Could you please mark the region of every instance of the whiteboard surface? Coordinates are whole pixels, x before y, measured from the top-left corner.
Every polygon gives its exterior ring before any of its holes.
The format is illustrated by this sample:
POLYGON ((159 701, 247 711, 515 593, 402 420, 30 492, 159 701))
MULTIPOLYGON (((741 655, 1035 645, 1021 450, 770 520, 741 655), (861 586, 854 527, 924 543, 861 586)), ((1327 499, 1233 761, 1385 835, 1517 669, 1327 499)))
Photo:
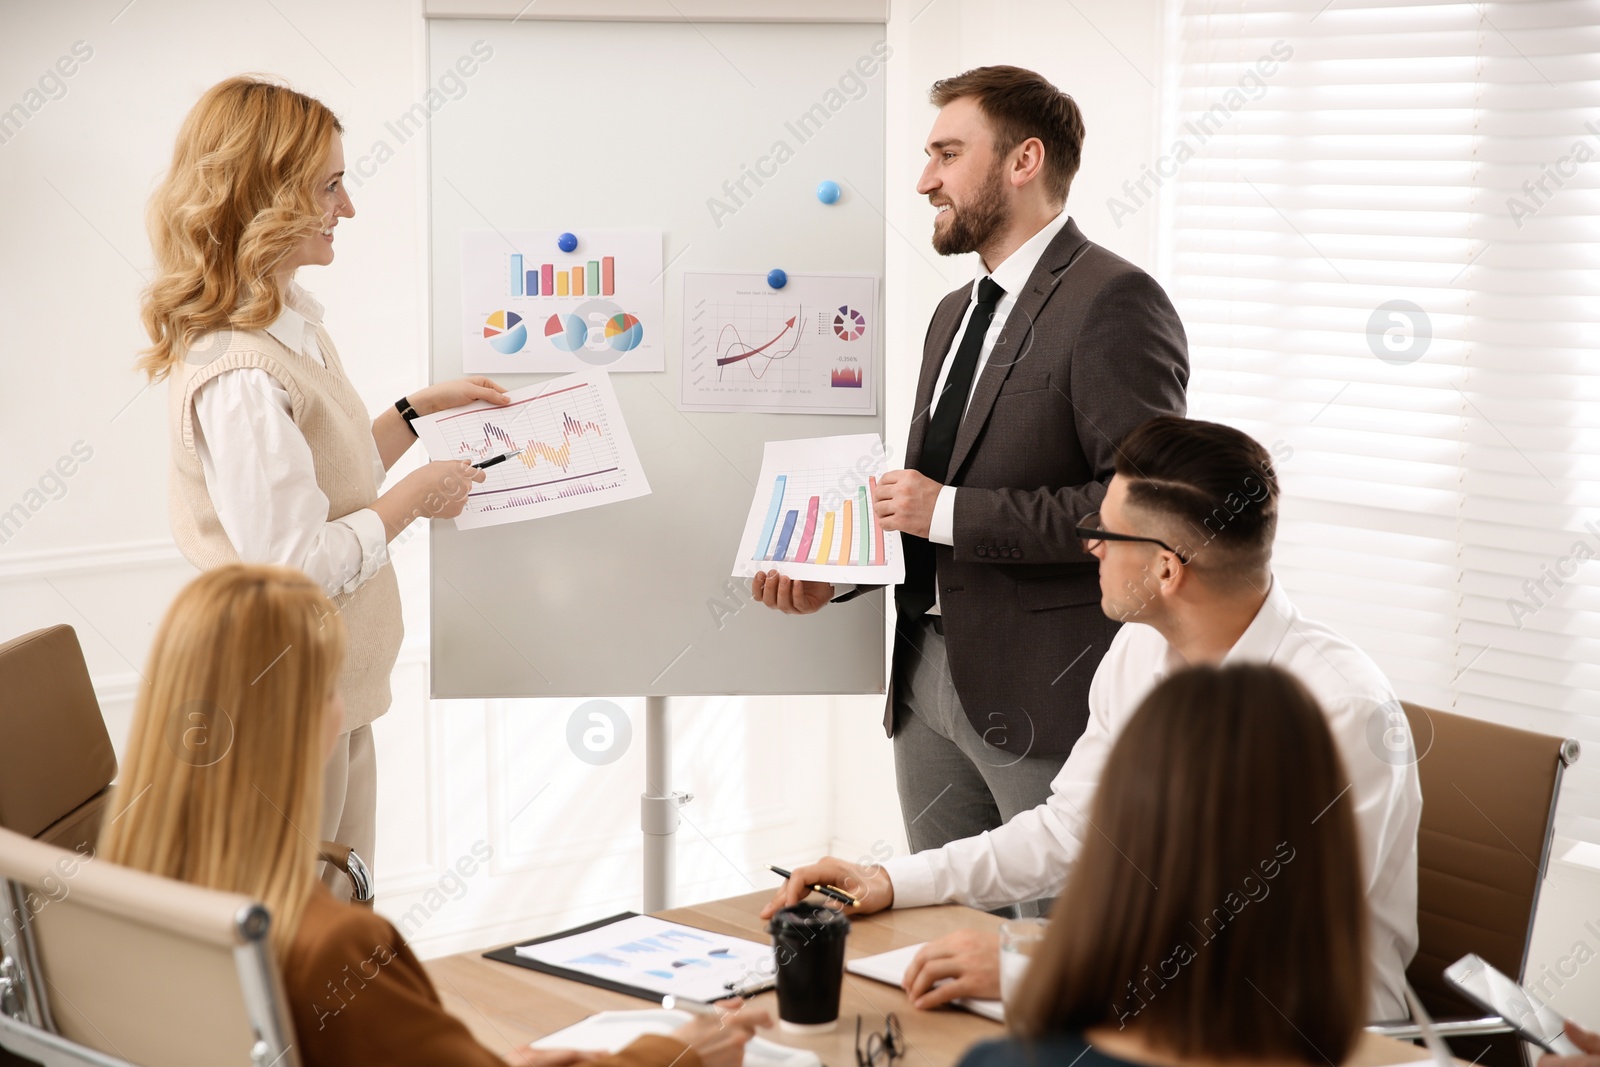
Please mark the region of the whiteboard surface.
MULTIPOLYGON (((665 232, 667 372, 614 375, 612 381, 653 491, 648 497, 538 521, 467 531, 432 523, 432 689, 435 697, 848 693, 883 691, 884 597, 880 591, 799 619, 748 602, 748 582, 729 576, 767 440, 883 431, 883 416, 679 412, 683 271, 884 272, 884 82, 881 25, 526 22, 439 20, 429 23, 429 64, 434 84, 481 40, 494 52, 431 117, 432 378, 437 381, 461 376, 460 229, 559 228, 583 237, 584 227, 659 227, 665 232), (822 205, 813 190, 825 178, 845 188, 837 205, 822 205), (712 213, 710 198, 733 210, 712 213), (792 154, 777 163, 780 141, 792 154)), ((513 389, 551 376, 507 374, 496 379, 513 389)), ((880 285, 876 322, 885 321, 880 285)))

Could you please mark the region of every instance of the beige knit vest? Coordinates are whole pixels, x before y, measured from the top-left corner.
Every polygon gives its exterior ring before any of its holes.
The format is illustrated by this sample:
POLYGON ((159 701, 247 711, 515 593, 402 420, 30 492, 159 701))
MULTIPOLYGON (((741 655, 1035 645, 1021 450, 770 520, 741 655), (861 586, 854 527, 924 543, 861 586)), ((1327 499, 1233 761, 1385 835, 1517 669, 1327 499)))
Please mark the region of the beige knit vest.
MULTIPOLYGON (((241 560, 221 525, 206 487, 195 443, 193 397, 199 386, 228 370, 246 367, 263 369, 285 388, 290 398, 292 419, 310 446, 319 488, 329 498, 329 521, 370 506, 378 495, 373 473, 371 424, 363 404, 347 377, 327 332, 319 327, 316 337, 327 366, 287 348, 263 331, 221 331, 201 339, 187 360, 172 367, 168 381, 169 423, 173 432, 169 486, 169 505, 174 539, 187 560, 203 570, 241 560)), ((345 731, 367 725, 387 710, 391 701, 390 677, 403 637, 401 606, 392 563, 388 562, 356 591, 332 598, 347 628, 347 658, 340 682, 345 704, 345 731)))

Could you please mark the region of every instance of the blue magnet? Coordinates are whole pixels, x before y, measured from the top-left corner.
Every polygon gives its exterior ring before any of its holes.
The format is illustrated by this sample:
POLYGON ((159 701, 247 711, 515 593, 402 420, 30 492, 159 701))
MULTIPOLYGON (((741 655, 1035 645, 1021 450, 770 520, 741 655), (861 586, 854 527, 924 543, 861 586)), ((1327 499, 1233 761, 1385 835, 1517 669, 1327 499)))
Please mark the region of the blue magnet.
POLYGON ((831 180, 824 180, 817 186, 816 195, 818 200, 825 204, 833 204, 840 198, 841 190, 839 184, 831 180))
POLYGON ((574 251, 578 244, 578 240, 575 235, 569 232, 564 232, 558 238, 558 246, 561 251, 565 253, 570 253, 574 251))
POLYGON ((774 289, 781 289, 786 286, 788 278, 785 271, 781 269, 774 269, 769 271, 767 278, 767 282, 770 287, 774 289))

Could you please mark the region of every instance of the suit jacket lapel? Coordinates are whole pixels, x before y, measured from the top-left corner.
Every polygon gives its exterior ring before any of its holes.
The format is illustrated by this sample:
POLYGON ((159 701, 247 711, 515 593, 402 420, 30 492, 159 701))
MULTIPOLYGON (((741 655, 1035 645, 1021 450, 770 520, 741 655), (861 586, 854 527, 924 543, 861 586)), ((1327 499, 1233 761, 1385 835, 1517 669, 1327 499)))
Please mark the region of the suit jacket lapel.
POLYGON ((933 391, 945 358, 949 351, 971 298, 969 285, 964 300, 945 299, 937 310, 929 328, 909 432, 904 465, 908 469, 915 469, 919 461, 932 411, 933 391))
POLYGON ((1088 241, 1070 218, 1044 252, 1009 314, 975 388, 958 430, 947 477, 953 477, 959 470, 987 421, 1004 382, 1013 367, 1026 357, 1036 319, 1056 289, 1065 270, 1088 241))

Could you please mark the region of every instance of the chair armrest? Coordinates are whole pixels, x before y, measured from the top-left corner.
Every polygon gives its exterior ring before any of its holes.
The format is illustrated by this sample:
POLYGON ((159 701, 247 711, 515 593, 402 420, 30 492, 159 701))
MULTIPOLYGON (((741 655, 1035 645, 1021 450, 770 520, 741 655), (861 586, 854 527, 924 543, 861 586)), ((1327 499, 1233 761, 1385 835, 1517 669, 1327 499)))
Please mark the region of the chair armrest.
POLYGON ((25 1021, 0 1012, 0 1049, 49 1067, 134 1067, 128 1062, 72 1042, 54 1033, 33 1027, 25 1021))
MULTIPOLYGON (((1515 1032, 1501 1016, 1491 1015, 1475 1018, 1442 1019, 1434 1021, 1434 1028, 1440 1037, 1487 1035, 1515 1032)), ((1422 1036, 1420 1028, 1411 1020, 1396 1020, 1369 1024, 1365 1029, 1369 1032, 1403 1041, 1421 1040, 1422 1036)))
POLYGON ((319 858, 343 872, 351 883, 351 902, 371 909, 374 899, 374 890, 369 870, 358 854, 348 846, 335 842, 324 841, 319 844, 319 858))

